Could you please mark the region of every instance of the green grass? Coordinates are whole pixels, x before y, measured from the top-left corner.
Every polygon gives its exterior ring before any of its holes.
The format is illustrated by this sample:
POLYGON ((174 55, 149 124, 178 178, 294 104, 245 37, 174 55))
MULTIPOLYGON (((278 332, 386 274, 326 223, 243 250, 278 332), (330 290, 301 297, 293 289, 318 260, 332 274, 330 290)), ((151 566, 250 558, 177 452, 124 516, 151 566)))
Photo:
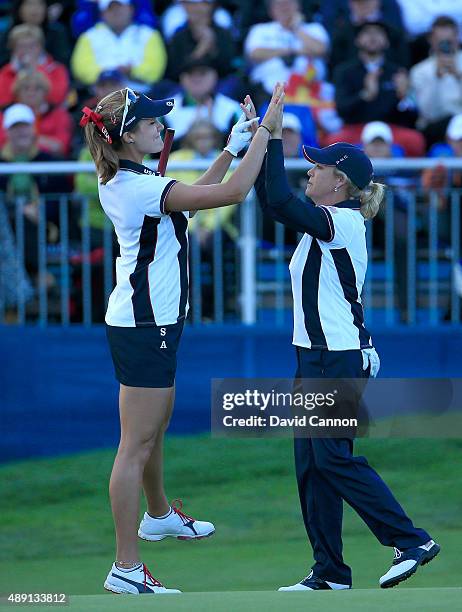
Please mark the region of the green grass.
MULTIPOLYGON (((444 610, 455 612, 462 609, 462 588, 415 588, 404 591, 356 590, 345 592, 284 593, 251 591, 241 592, 184 593, 180 595, 157 597, 154 604, 150 597, 129 598, 130 606, 127 606, 127 597, 113 597, 109 594, 94 596, 71 596, 69 605, 64 610, 69 608, 73 611, 96 612, 136 611, 159 610, 163 612, 189 612, 193 611, 208 612, 224 611, 277 612, 288 609, 292 612, 310 610, 320 610, 324 612, 353 611, 382 612, 390 609, 394 612, 407 612, 411 611, 428 612, 440 612, 444 610)), ((34 606, 33 610, 50 610, 50 607, 34 606)), ((0 610, 11 610, 12 606, 0 606, 0 610)), ((17 606, 24 610, 31 606, 17 606)))
MULTIPOLYGON (((311 552, 301 520, 293 470, 291 441, 280 439, 248 440, 171 437, 166 444, 166 487, 170 498, 182 497, 187 513, 214 521, 218 531, 213 538, 197 542, 165 541, 154 543, 140 542, 142 557, 154 574, 166 584, 192 593, 155 606, 163 610, 224 610, 245 609, 239 601, 254 602, 251 609, 282 610, 281 594, 270 593, 278 586, 295 582, 307 572, 312 562, 311 552)), ((102 591, 102 583, 113 559, 113 529, 108 500, 107 484, 114 451, 100 451, 56 459, 20 462, 0 467, 1 496, 0 501, 0 592, 64 592, 74 595, 99 595, 102 591)), ((462 503, 460 465, 462 442, 455 440, 395 440, 361 440, 356 445, 356 453, 366 455, 390 486, 417 526, 425 527, 443 546, 438 559, 390 594, 377 589, 378 577, 388 568, 392 555, 390 549, 381 547, 355 513, 346 507, 344 526, 344 555, 353 568, 354 587, 367 590, 343 594, 346 609, 357 610, 360 606, 356 597, 363 597, 363 608, 369 611, 391 605, 398 610, 395 593, 406 593, 401 601, 408 601, 408 608, 423 610, 462 609, 462 593, 448 588, 438 594, 440 604, 425 609, 422 604, 433 596, 419 587, 461 587, 460 567, 462 503)), ((118 609, 120 597, 77 597, 71 605, 72 609, 93 610, 118 609)), ((304 601, 299 594, 289 594, 291 610, 300 609, 304 601)), ((339 594, 330 594, 329 602, 340 601, 339 594)), ((138 603, 129 605, 134 610, 145 603, 138 603)))

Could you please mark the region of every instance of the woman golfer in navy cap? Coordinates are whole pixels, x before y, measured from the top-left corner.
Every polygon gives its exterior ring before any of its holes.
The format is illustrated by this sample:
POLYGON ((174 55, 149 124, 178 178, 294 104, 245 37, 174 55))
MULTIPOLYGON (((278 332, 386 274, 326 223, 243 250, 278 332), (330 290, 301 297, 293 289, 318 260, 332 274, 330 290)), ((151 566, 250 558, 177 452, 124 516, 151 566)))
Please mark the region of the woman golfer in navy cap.
MULTIPOLYGON (((361 295, 367 267, 365 220, 373 218, 377 213, 384 194, 384 186, 373 182, 373 169, 369 158, 356 146, 340 142, 321 149, 304 147, 304 157, 314 165, 308 172, 307 200, 302 201, 291 192, 284 169, 282 142, 282 106, 269 122, 265 117, 261 124, 273 134, 255 187, 263 211, 277 221, 303 234, 289 265, 294 299, 294 338, 298 364, 296 379, 316 378, 355 379, 377 375, 380 362, 364 323, 361 295)), ((315 562, 309 575, 297 584, 278 589, 282 591, 332 589, 350 589, 352 583, 351 570, 342 558, 342 511, 343 499, 355 509, 381 543, 395 548, 395 557, 390 570, 379 579, 381 588, 391 587, 408 578, 422 565, 433 559, 440 549, 427 532, 414 526, 379 475, 369 466, 365 458, 353 456, 353 438, 304 438, 294 438, 296 475, 304 523, 313 549, 315 562)), ((254 116, 253 108, 246 117, 254 116)))
MULTIPOLYGON (((173 408, 177 349, 188 309, 187 236, 188 212, 242 202, 255 181, 261 166, 269 136, 267 129, 258 129, 246 155, 230 178, 221 184, 233 158, 251 140, 249 129, 256 120, 246 121, 244 114, 232 130, 227 146, 203 176, 192 187, 159 175, 143 165, 143 156, 163 150, 162 127, 157 117, 167 114, 173 108, 173 100, 154 101, 127 88, 110 94, 99 102, 95 111, 85 107, 81 122, 99 177, 99 195, 102 206, 114 225, 120 247, 120 255, 116 264, 117 284, 110 297, 106 315, 107 333, 116 375, 120 383, 119 399, 121 438, 110 481, 110 494, 117 541, 117 556, 103 586, 108 590, 117 593, 179 593, 174 589, 167 589, 153 577, 139 558, 137 536, 148 541, 158 541, 168 537, 189 540, 211 536, 215 531, 213 523, 196 520, 182 512, 180 506, 168 504, 163 487, 163 439, 173 408), (139 499, 141 486, 146 494, 147 510, 139 527, 139 499)), ((282 102, 282 96, 277 89, 265 116, 270 120, 282 102)), ((205 476, 199 473, 194 477, 200 482, 205 476)))

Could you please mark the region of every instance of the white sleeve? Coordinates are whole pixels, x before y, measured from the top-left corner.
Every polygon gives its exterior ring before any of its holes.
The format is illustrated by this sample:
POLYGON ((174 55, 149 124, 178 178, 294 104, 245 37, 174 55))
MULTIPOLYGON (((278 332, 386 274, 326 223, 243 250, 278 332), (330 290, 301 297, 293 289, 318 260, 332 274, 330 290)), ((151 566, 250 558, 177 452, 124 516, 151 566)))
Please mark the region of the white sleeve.
POLYGON ((137 203, 142 212, 147 216, 156 217, 160 217, 167 214, 164 208, 167 196, 171 188, 177 181, 169 177, 165 177, 154 175, 141 176, 137 184, 137 203))
POLYGON ((440 107, 441 99, 440 95, 445 89, 444 80, 438 78, 436 68, 436 64, 431 61, 426 60, 414 66, 410 71, 410 85, 411 91, 415 98, 420 117, 428 121, 436 120, 436 116, 440 107))
POLYGON ((355 222, 351 215, 345 210, 337 209, 332 206, 326 207, 320 206, 325 210, 333 225, 333 238, 328 243, 330 248, 334 249, 347 247, 350 243, 354 235, 355 229, 355 222))
POLYGON ((319 23, 314 22, 312 23, 307 23, 302 26, 305 33, 313 38, 326 45, 329 45, 330 41, 329 35, 326 29, 319 23))
POLYGON ((267 47, 267 46, 262 39, 262 29, 261 24, 256 24, 250 28, 246 38, 244 44, 245 55, 249 55, 254 49, 261 47, 267 47))

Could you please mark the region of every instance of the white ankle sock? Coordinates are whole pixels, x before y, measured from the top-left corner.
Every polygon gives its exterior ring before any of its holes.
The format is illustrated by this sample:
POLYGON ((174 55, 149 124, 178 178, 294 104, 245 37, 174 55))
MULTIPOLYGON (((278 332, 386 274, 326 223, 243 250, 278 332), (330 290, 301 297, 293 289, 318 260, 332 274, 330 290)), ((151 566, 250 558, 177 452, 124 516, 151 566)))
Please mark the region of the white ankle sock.
POLYGON ((154 516, 148 513, 149 516, 154 519, 159 520, 167 518, 172 513, 172 509, 173 508, 169 507, 169 511, 165 514, 161 516, 154 516))

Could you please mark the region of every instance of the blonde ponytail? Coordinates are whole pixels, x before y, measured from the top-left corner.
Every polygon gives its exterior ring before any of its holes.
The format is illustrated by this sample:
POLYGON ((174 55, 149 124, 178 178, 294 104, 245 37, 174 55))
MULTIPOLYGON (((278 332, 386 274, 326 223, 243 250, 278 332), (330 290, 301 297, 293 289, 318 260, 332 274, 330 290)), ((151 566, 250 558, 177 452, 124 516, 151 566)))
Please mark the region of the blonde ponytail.
MULTIPOLYGON (((114 177, 119 168, 119 157, 117 153, 121 146, 121 140, 116 136, 111 136, 112 143, 108 142, 107 138, 93 121, 88 121, 84 128, 85 138, 89 148, 90 153, 95 163, 98 175, 101 183, 105 184, 114 177)), ((107 131, 114 133, 114 127, 121 124, 125 100, 125 90, 118 90, 104 97, 98 104, 95 110, 101 115, 103 124, 107 131)))
POLYGON ((372 219, 377 215, 382 201, 384 199, 386 187, 380 183, 370 182, 364 189, 360 189, 355 185, 351 181, 346 174, 336 168, 334 174, 345 179, 347 186, 347 198, 359 199, 361 204, 360 209, 362 216, 366 219, 372 219))
POLYGON ((386 188, 383 184, 372 182, 361 192, 359 197, 361 204, 360 211, 365 219, 371 219, 375 217, 379 211, 380 205, 384 198, 386 188))

